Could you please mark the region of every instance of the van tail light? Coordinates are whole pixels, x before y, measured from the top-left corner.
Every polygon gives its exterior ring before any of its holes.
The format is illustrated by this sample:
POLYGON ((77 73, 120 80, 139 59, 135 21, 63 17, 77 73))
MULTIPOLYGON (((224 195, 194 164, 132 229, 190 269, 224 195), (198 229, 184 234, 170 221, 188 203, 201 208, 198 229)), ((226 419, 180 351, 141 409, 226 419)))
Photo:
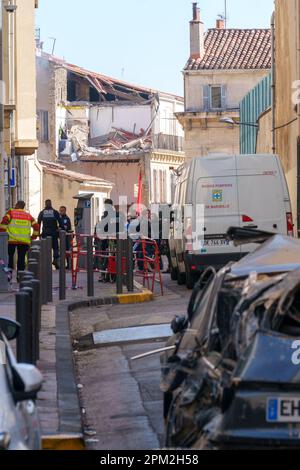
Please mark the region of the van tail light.
POLYGON ((250 223, 254 222, 252 218, 246 215, 242 215, 242 219, 243 223, 250 223))
POLYGON ((294 228, 293 217, 292 213, 286 213, 287 228, 287 232, 288 236, 294 237, 294 228))

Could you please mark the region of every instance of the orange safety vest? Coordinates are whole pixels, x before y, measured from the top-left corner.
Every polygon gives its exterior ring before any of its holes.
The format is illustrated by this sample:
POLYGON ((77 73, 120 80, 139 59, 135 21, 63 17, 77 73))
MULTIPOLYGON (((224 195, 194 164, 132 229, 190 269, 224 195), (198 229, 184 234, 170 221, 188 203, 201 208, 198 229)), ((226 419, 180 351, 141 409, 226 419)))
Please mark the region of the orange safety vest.
POLYGON ((37 223, 31 215, 23 210, 17 209, 11 209, 6 215, 0 225, 0 231, 6 231, 9 237, 9 243, 15 244, 19 244, 30 245, 32 237, 31 233, 33 228, 33 237, 37 237, 39 228, 37 223))

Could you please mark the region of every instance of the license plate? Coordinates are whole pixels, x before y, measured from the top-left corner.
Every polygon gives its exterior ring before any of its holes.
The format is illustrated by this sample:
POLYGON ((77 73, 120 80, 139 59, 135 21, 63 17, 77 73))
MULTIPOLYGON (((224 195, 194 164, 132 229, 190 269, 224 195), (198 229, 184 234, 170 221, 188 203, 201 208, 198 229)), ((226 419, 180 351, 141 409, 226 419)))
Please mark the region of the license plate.
POLYGON ((231 242, 225 239, 208 239, 204 241, 204 246, 209 247, 214 247, 214 246, 218 247, 225 246, 229 246, 231 242))
POLYGON ((298 397, 272 398, 268 399, 267 406, 267 422, 274 423, 300 423, 300 396, 298 397))

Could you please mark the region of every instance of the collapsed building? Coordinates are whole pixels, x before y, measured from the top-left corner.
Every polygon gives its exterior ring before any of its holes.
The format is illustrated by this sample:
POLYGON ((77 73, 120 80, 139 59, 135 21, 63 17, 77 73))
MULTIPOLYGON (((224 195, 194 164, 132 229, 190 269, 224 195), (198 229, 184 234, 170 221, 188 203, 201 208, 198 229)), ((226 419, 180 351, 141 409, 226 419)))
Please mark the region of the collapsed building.
POLYGON ((133 85, 92 72, 40 51, 37 58, 37 97, 39 150, 37 159, 63 165, 71 171, 94 176, 112 183, 112 198, 117 206, 120 196, 126 196, 129 204, 136 203, 140 184, 142 184, 142 202, 147 206, 153 203, 171 203, 175 186, 175 169, 185 162, 183 150, 183 131, 174 114, 183 110, 183 98, 174 95, 133 85))

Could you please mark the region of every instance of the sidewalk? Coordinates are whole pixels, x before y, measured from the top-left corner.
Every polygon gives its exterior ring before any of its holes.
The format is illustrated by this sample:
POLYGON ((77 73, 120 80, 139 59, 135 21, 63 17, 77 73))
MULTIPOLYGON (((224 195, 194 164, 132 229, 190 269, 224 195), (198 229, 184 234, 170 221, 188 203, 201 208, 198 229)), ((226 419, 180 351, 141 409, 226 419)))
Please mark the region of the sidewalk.
MULTIPOLYGON (((87 299, 86 286, 86 273, 80 273, 78 277, 78 290, 71 290, 71 275, 67 273, 67 280, 66 301, 59 302, 59 272, 53 272, 53 302, 42 308, 42 327, 40 337, 40 360, 37 364, 44 377, 44 383, 38 398, 38 405, 43 435, 69 433, 78 434, 82 433, 81 422, 81 411, 79 406, 78 391, 74 369, 73 348, 70 331, 69 318, 69 312, 81 308, 99 305, 111 305, 119 303, 151 300, 152 296, 148 293, 141 293, 136 289, 135 295, 139 294, 141 298, 129 297, 124 287, 124 296, 116 297, 116 284, 108 284, 98 283, 98 275, 95 273, 95 297, 87 299)), ((15 318, 15 294, 18 288, 17 284, 13 284, 14 292, 0 294, 0 315, 15 318)), ((12 345, 15 350, 15 344, 12 345)))

